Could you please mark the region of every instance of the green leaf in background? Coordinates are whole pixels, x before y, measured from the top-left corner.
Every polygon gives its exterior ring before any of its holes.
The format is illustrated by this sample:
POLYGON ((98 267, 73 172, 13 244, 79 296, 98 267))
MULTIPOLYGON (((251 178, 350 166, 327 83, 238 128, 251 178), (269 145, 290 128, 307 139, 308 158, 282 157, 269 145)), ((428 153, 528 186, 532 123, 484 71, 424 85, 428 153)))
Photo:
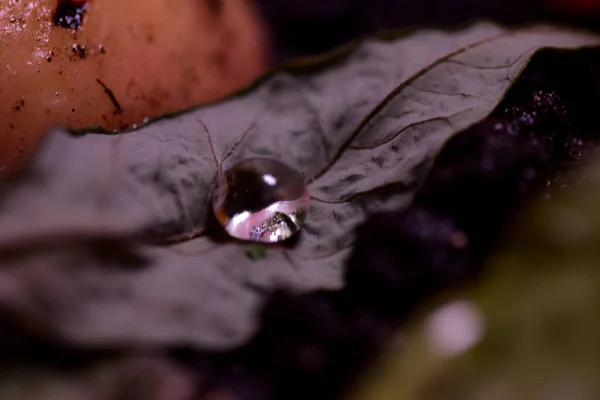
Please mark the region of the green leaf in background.
POLYGON ((368 39, 340 56, 304 70, 295 67, 276 71, 251 90, 229 99, 156 121, 133 132, 109 135, 91 133, 75 138, 58 129, 51 132, 26 176, 3 190, 0 207, 0 313, 19 316, 20 328, 75 346, 93 348, 157 345, 190 346, 200 350, 231 349, 248 341, 259 326, 255 316, 268 289, 283 285, 300 291, 341 288, 344 261, 353 243, 353 230, 370 213, 407 206, 442 145, 453 135, 489 115, 535 51, 543 47, 575 48, 600 43, 598 36, 551 27, 508 30, 485 22, 457 32, 421 30, 388 40, 368 39), (281 159, 304 175, 313 198, 305 229, 294 247, 273 247, 259 263, 246 256, 246 243, 215 241, 205 234, 210 194, 218 171, 253 155, 281 159), (189 239, 175 245, 154 246, 147 239, 163 240, 189 239))
POLYGON ((191 375, 175 363, 160 355, 132 355, 116 357, 109 360, 102 360, 91 366, 67 370, 22 366, 2 369, 0 379, 0 399, 5 400, 39 399, 48 400, 86 400, 123 398, 129 400, 187 400, 192 398, 195 389, 191 375))
POLYGON ((400 351, 391 348, 352 398, 358 400, 459 400, 493 400, 498 399, 531 400, 591 400, 600 398, 600 276, 600 250, 598 246, 600 235, 600 156, 581 173, 578 186, 549 202, 536 204, 514 228, 505 248, 499 250, 489 263, 488 272, 474 287, 462 293, 451 294, 412 325, 400 351), (440 351, 440 342, 446 342, 459 331, 464 341, 472 332, 473 319, 481 326, 467 350, 449 354, 440 351), (438 324, 438 333, 432 334, 432 321, 440 310, 446 310, 454 306, 455 311, 445 328, 438 324), (456 304, 467 305, 472 314, 459 311, 456 304))

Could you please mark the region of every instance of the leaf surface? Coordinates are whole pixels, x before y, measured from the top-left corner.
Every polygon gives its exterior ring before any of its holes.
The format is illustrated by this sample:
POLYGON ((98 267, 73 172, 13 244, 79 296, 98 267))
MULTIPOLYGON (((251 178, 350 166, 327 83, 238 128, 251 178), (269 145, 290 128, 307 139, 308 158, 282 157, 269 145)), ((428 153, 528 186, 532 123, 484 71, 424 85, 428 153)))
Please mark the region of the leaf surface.
POLYGON ((489 115, 535 51, 543 47, 575 48, 599 43, 598 36, 543 26, 511 31, 489 24, 477 24, 459 32, 420 30, 387 40, 369 39, 321 64, 279 69, 246 93, 175 116, 165 117, 134 131, 111 135, 89 133, 77 138, 58 129, 51 132, 25 178, 5 187, 0 202, 0 302, 5 312, 18 314, 27 329, 80 346, 108 347, 131 344, 190 345, 200 349, 228 349, 246 342, 257 329, 256 313, 267 290, 284 285, 300 291, 342 287, 343 262, 353 243, 353 230, 369 213, 404 207, 409 204, 440 148, 450 137, 489 115), (295 246, 268 248, 260 260, 248 256, 249 244, 232 241, 220 242, 208 235, 209 198, 217 173, 251 156, 267 156, 285 161, 305 176, 312 199, 306 226, 295 246), (148 238, 163 240, 189 238, 174 245, 151 245, 148 238))

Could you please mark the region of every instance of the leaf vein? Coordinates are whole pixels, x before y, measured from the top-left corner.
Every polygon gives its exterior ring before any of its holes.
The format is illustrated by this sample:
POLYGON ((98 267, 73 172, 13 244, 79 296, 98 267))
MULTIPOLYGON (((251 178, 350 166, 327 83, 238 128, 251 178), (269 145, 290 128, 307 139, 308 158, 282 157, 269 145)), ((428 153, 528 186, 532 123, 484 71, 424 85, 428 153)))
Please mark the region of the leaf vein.
POLYGON ((319 178, 326 173, 329 168, 340 158, 344 150, 350 146, 353 141, 372 118, 399 93, 409 86, 419 78, 427 73, 437 66, 458 55, 477 47, 498 39, 515 33, 516 32, 506 31, 483 39, 462 47, 447 54, 441 57, 418 72, 410 77, 390 93, 367 115, 336 152, 330 162, 314 175, 310 181, 311 182, 319 178))

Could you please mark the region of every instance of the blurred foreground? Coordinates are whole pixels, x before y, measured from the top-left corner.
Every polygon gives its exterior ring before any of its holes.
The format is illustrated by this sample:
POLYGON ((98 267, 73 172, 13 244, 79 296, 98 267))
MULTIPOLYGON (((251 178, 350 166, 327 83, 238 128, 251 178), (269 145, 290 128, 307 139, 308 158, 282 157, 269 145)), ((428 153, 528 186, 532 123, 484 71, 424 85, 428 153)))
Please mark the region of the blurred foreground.
POLYGON ((354 399, 408 399, 447 400, 451 399, 472 400, 518 399, 589 400, 600 398, 600 319, 600 249, 597 244, 600 233, 600 157, 593 163, 577 175, 579 183, 573 189, 548 201, 539 201, 512 229, 505 246, 494 256, 484 277, 477 285, 462 292, 449 294, 443 301, 439 298, 402 339, 402 351, 396 351, 392 345, 381 363, 373 369, 366 385, 360 388, 354 399))

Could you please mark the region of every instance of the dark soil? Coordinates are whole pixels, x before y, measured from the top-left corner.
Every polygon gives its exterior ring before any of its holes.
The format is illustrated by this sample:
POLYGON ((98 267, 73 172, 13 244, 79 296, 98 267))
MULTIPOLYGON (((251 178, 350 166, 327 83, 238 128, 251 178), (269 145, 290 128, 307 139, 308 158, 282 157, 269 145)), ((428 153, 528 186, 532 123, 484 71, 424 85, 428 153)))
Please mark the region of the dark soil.
POLYGON ((258 5, 268 25, 275 48, 275 56, 279 62, 288 58, 320 53, 364 35, 368 35, 380 30, 419 26, 452 27, 482 19, 488 19, 502 24, 515 25, 539 22, 550 22, 598 29, 600 25, 600 13, 566 13, 555 7, 551 7, 551 2, 547 0, 460 0, 454 1, 440 0, 301 0, 257 0, 258 5))
POLYGON ((80 28, 83 23, 84 17, 88 7, 88 2, 80 0, 58 0, 58 4, 53 17, 54 23, 57 26, 70 29, 75 29, 80 28))

